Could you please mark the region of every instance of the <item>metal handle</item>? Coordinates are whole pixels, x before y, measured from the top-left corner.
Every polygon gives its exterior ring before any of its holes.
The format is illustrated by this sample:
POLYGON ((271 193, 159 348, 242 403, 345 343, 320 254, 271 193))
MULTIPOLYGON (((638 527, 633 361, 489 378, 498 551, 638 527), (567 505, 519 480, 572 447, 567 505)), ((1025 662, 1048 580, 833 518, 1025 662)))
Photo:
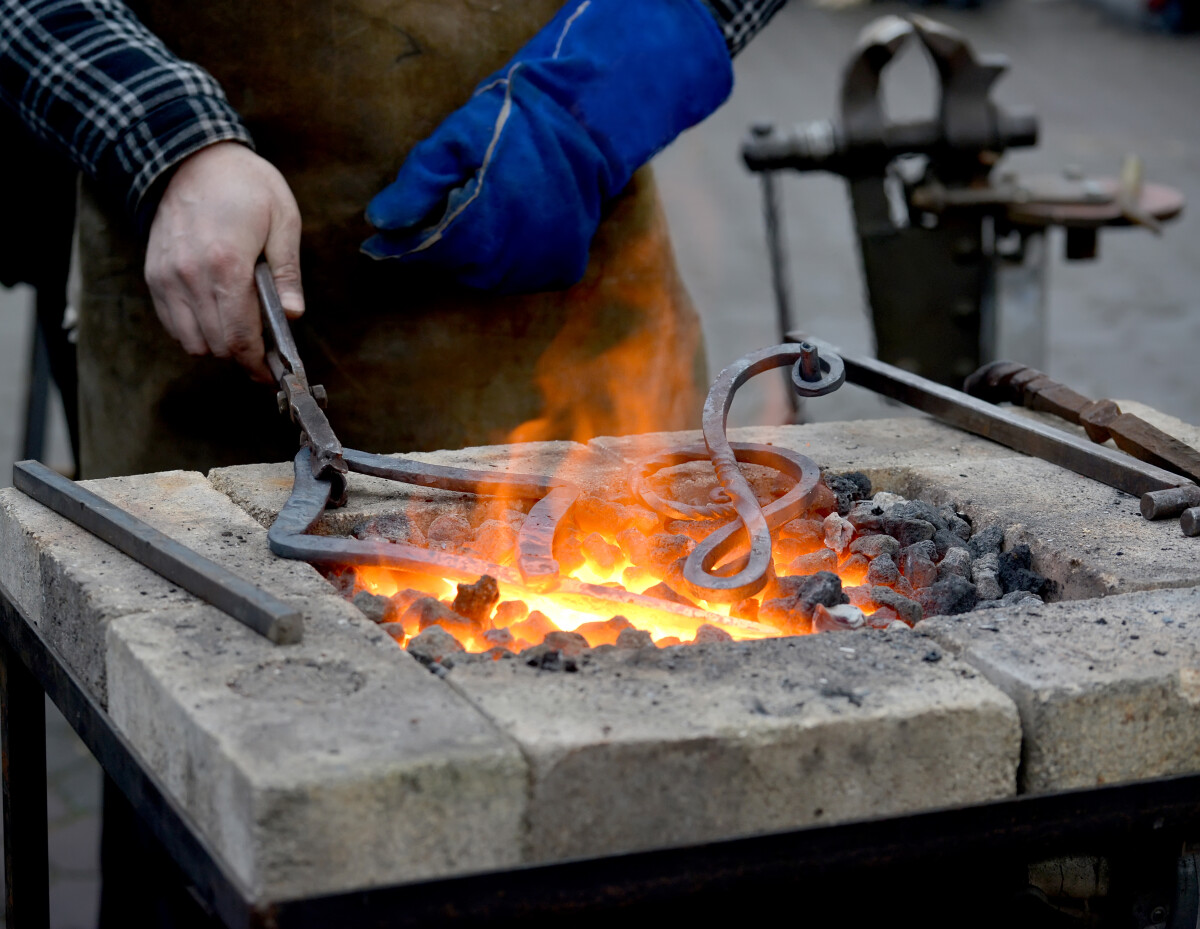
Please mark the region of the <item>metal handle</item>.
MULTIPOLYGON (((272 342, 287 370, 298 378, 306 390, 309 386, 304 366, 301 360, 283 307, 276 288, 272 272, 265 261, 260 261, 255 268, 254 275, 265 325, 265 331, 270 333, 272 342)), ((272 372, 277 380, 281 379, 283 372, 276 372, 272 366, 272 372)))

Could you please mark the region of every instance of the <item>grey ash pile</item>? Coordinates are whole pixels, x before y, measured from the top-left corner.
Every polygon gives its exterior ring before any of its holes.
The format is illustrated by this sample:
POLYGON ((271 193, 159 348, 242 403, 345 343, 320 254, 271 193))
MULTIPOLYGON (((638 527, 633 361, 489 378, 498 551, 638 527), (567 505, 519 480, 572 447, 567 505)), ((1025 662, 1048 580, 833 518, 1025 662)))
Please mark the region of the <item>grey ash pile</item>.
MULTIPOLYGON (((759 624, 765 635, 791 635, 865 628, 904 630, 932 616, 1043 601, 1053 584, 1032 568, 1031 551, 1024 544, 1003 552, 1003 533, 998 527, 974 528, 967 516, 948 505, 937 506, 885 492, 875 493, 864 474, 825 475, 807 512, 774 530, 774 572, 760 594, 732 605, 730 615, 759 624)), ((559 629, 552 618, 517 600, 502 600, 494 578, 485 576, 473 585, 459 585, 454 599, 440 599, 420 590, 404 589, 386 598, 365 588, 352 568, 328 575, 345 596, 426 664, 442 669, 480 654, 496 659, 514 657, 542 669, 575 670, 593 648, 688 645, 674 637, 656 639, 621 616, 599 617, 572 630, 559 629)), ((586 555, 594 565, 603 558, 615 564, 614 576, 650 597, 691 604, 682 582, 682 564, 712 525, 661 518, 626 493, 611 501, 587 496, 576 503, 571 522, 556 543, 555 555, 565 574, 574 571, 586 555)), ((496 564, 509 564, 523 512, 448 514, 443 510, 423 521, 419 512, 355 529, 355 534, 483 555, 496 564)), ((716 484, 694 471, 673 483, 677 498, 708 498, 716 484)), ((765 471, 751 479, 763 505, 788 491, 775 473, 765 471)), ((693 642, 729 640, 730 634, 714 626, 700 626, 693 642)))

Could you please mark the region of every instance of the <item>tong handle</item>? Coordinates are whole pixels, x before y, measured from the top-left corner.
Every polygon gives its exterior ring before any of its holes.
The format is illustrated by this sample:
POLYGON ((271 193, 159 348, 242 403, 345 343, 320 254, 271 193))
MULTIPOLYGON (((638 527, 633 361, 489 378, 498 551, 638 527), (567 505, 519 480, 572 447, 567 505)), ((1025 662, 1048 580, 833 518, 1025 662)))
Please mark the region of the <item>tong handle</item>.
MULTIPOLYGON (((964 392, 991 403, 1007 402, 1050 413, 1076 425, 1086 425, 1085 418, 1099 406, 1112 401, 1103 401, 1099 404, 1052 379, 1037 369, 1015 362, 1000 360, 986 364, 966 379, 963 388, 964 392)), ((1092 437, 1093 441, 1104 442, 1109 437, 1105 435, 1101 438, 1092 437)))
POLYGON ((286 314, 279 297, 269 265, 263 260, 256 265, 254 276, 265 326, 265 331, 269 333, 282 368, 278 371, 268 347, 268 362, 276 379, 281 380, 283 375, 290 372, 295 375, 305 389, 309 388, 306 373, 295 343, 286 314))
POLYGON ((1091 441, 1102 444, 1111 439, 1121 450, 1138 459, 1194 480, 1200 480, 1200 452, 1136 415, 1123 413, 1117 404, 1110 400, 1093 401, 1055 381, 1038 370, 1014 362, 996 361, 984 366, 967 378, 964 387, 965 393, 993 403, 1005 400, 1035 410, 1046 412, 1083 427, 1091 441))

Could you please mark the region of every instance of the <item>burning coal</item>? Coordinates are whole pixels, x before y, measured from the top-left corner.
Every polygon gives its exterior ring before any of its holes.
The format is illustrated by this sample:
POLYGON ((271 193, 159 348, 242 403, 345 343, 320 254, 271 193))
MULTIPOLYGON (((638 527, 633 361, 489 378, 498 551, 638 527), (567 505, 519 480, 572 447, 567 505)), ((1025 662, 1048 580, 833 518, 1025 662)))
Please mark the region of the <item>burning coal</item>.
MULTIPOLYGON (((356 566, 327 570, 327 576, 355 605, 424 662, 444 668, 475 654, 497 659, 516 656, 538 667, 572 669, 588 649, 657 647, 869 628, 903 630, 927 617, 1041 598, 1050 582, 1032 570, 1028 547, 1002 552, 1003 533, 995 527, 976 531, 963 513, 886 493, 874 493, 869 480, 858 472, 823 476, 805 512, 780 525, 772 534, 771 567, 766 585, 755 595, 727 604, 690 597, 683 564, 699 542, 727 524, 724 520, 663 518, 627 487, 617 487, 605 498, 585 494, 576 501, 554 537, 553 554, 565 583, 558 589, 539 591, 512 582, 518 535, 528 512, 528 502, 498 498, 477 499, 452 512, 441 506, 365 521, 354 528, 356 537, 405 543, 442 552, 469 555, 498 567, 472 584, 378 567, 356 566)), ((686 507, 701 508, 722 496, 710 463, 701 461, 661 470, 652 477, 650 489, 686 507)), ((789 492, 795 482, 769 467, 742 465, 760 506, 766 507, 789 492)))

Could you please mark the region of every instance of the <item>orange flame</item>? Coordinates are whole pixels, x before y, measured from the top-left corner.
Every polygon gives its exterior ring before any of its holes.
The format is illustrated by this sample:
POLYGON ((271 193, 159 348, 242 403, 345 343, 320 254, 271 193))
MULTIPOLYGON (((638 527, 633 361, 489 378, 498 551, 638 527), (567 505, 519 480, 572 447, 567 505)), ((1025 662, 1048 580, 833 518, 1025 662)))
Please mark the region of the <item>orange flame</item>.
MULTIPOLYGON (((583 444, 600 435, 625 436, 696 428, 706 390, 697 317, 674 270, 665 220, 655 196, 627 197, 617 202, 623 220, 601 226, 600 237, 619 227, 620 239, 598 241, 585 279, 575 286, 571 310, 536 361, 534 378, 543 399, 541 411, 499 439, 509 444, 568 439, 583 444)), ((625 517, 610 525, 592 525, 576 515, 576 530, 554 552, 565 575, 585 584, 642 594, 667 580, 671 567, 642 561, 634 550, 648 540, 633 518, 633 508, 611 502, 609 508, 625 517)), ((636 625, 661 645, 695 639, 701 624, 715 625, 735 640, 796 633, 746 619, 757 614, 762 594, 753 603, 721 604, 700 601, 698 610, 640 607, 636 625)), ((839 558, 810 527, 799 526, 775 539, 775 567, 778 577, 829 570, 839 574, 848 588, 866 583, 866 559, 839 558)), ((505 623, 531 635, 549 624, 565 632, 608 621, 623 608, 617 600, 609 613, 556 593, 539 593, 501 582, 501 602, 520 600, 528 611, 543 613, 549 622, 505 623)), ((530 503, 504 491, 479 499, 469 517, 475 531, 494 520, 488 542, 470 541, 466 552, 498 566, 511 564, 511 550, 505 548, 508 516, 517 510, 527 513, 530 503)), ((448 604, 456 596, 456 584, 445 578, 408 574, 375 567, 358 567, 355 589, 391 597, 411 587, 448 604)), ((466 648, 477 651, 492 647, 492 640, 458 631, 466 648)), ((562 468, 575 472, 586 467, 587 449, 570 455, 562 468)), ((694 527, 665 527, 660 524, 652 531, 676 538, 693 533, 694 527)), ((512 448, 510 470, 522 472, 520 448, 512 448)), ((868 615, 877 607, 864 595, 854 599, 868 615)), ((590 645, 606 644, 613 634, 611 623, 590 645)), ((640 173, 634 184, 653 183, 640 173)), ((398 641, 418 630, 405 628, 398 641)), ((658 520, 648 509, 641 516, 658 520)))
MULTIPOLYGON (((500 583, 501 602, 519 600, 528 612, 539 611, 554 628, 568 632, 583 628, 590 645, 609 644, 615 633, 596 626, 624 613, 621 603, 614 601, 611 610, 598 609, 595 603, 585 605, 553 591, 541 593, 504 581, 500 583)), ((635 564, 623 550, 612 533, 591 532, 593 549, 599 540, 609 547, 602 561, 588 554, 568 576, 585 583, 639 594, 660 583, 661 571, 635 564)), ((363 590, 390 598, 411 588, 450 605, 457 592, 457 584, 449 579, 369 566, 355 567, 355 592, 363 590)), ((700 601, 695 605, 709 614, 708 623, 719 627, 735 641, 784 635, 803 634, 806 630, 776 628, 766 623, 750 622, 736 618, 745 614, 745 601, 735 615, 731 604, 700 601)), ((634 626, 649 633, 657 644, 693 641, 705 618, 664 610, 641 610, 634 626)), ((866 559, 849 556, 835 570, 846 588, 862 587, 866 578, 866 559)), ((486 651, 496 644, 481 635, 464 634, 458 627, 453 632, 468 651, 486 651)), ((849 590, 857 606, 869 617, 879 607, 862 591, 849 590)), ((795 549, 776 540, 777 561, 791 555, 795 549)), ((405 629, 406 636, 416 635, 418 628, 405 629)), ((834 563, 837 555, 824 548, 834 563)), ((754 598, 761 606, 763 593, 754 598)), ((521 640, 520 645, 538 644, 521 640)))

